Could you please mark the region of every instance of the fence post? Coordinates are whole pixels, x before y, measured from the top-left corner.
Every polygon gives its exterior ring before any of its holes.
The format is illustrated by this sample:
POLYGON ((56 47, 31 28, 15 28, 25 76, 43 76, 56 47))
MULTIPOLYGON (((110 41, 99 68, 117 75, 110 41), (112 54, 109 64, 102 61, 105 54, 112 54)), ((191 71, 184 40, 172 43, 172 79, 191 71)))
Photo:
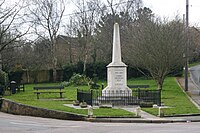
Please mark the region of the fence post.
POLYGON ((91 101, 91 106, 93 106, 93 91, 92 89, 90 93, 91 95, 90 99, 91 101))
POLYGON ((78 86, 77 88, 77 99, 80 103, 79 99, 79 95, 78 86))
POLYGON ((104 83, 102 83, 101 86, 101 92, 104 88, 104 83))
POLYGON ((163 117, 164 115, 164 108, 162 107, 157 108, 160 109, 158 111, 158 115, 159 117, 163 117))
POLYGON ((158 103, 160 107, 161 105, 161 90, 159 88, 159 103, 158 103))
POLYGON ((141 102, 140 97, 140 88, 138 88, 138 103, 140 106, 140 100, 141 102))
POLYGON ((93 108, 94 107, 90 106, 88 108, 88 117, 91 118, 93 117, 93 108))

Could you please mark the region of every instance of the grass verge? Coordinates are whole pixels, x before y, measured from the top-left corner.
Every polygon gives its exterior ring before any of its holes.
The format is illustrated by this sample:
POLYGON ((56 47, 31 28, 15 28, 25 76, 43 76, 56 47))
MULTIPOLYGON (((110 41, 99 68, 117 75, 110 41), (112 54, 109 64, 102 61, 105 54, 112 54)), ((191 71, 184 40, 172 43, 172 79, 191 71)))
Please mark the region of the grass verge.
MULTIPOLYGON (((175 78, 169 77, 171 78, 166 78, 163 89, 161 94, 162 100, 165 106, 169 106, 169 108, 165 108, 164 111, 164 112, 166 116, 170 116, 184 114, 200 114, 200 110, 192 103, 191 102, 184 92, 181 89, 178 85, 175 78)), ((158 115, 158 108, 143 108, 143 110, 152 114, 157 115, 158 115)))
POLYGON ((195 62, 191 64, 189 64, 189 67, 193 67, 194 66, 200 65, 200 62, 195 62))

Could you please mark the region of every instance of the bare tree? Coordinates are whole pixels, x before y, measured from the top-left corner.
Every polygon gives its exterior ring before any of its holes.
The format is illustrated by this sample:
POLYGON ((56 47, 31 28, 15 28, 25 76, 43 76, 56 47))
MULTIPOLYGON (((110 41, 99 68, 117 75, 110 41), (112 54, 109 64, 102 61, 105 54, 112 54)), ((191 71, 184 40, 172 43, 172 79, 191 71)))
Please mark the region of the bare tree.
POLYGON ((75 11, 76 15, 76 19, 73 23, 74 26, 72 26, 77 28, 73 28, 76 30, 76 34, 78 39, 79 46, 81 51, 79 56, 80 58, 80 60, 82 60, 84 65, 83 70, 84 73, 86 70, 86 65, 88 61, 91 56, 91 52, 94 47, 93 38, 95 27, 96 22, 100 19, 101 13, 103 13, 103 5, 99 4, 102 3, 98 0, 91 0, 86 2, 85 0, 77 0, 76 3, 76 5, 78 9, 79 10, 75 11))
POLYGON ((56 77, 57 73, 56 74, 57 65, 56 48, 56 44, 57 44, 56 40, 61 23, 62 18, 65 10, 65 5, 64 0, 32 0, 32 2, 30 5, 29 9, 33 18, 35 26, 35 33, 39 36, 44 38, 47 37, 50 41, 50 45, 49 45, 51 52, 52 63, 53 75, 53 80, 56 81, 56 77))
POLYGON ((133 18, 135 17, 135 14, 138 9, 142 6, 142 1, 140 0, 107 0, 108 9, 109 9, 111 10, 107 12, 111 12, 109 13, 113 15, 113 23, 115 23, 117 21, 115 17, 121 13, 122 11, 125 14, 127 14, 133 18))
POLYGON ((96 41, 98 49, 98 58, 102 61, 104 61, 108 63, 111 59, 112 42, 113 28, 114 23, 119 23, 120 27, 121 42, 122 48, 122 54, 124 54, 123 57, 126 56, 126 50, 128 50, 129 49, 127 45, 129 42, 127 36, 128 36, 130 27, 132 27, 133 24, 135 19, 136 19, 136 15, 135 15, 137 10, 140 6, 142 4, 140 0, 120 0, 122 1, 116 0, 118 1, 111 0, 107 0, 107 7, 108 9, 106 13, 102 16, 100 20, 97 24, 96 29, 96 41))
POLYGON ((73 63, 72 58, 72 38, 74 35, 72 24, 72 17, 70 17, 70 23, 67 27, 66 29, 65 27, 65 32, 70 39, 69 40, 68 42, 65 38, 61 38, 69 45, 68 52, 69 50, 69 61, 71 65, 73 63))
POLYGON ((194 27, 190 27, 189 29, 190 43, 188 47, 189 60, 189 64, 191 62, 195 62, 199 61, 200 57, 199 59, 200 55, 200 31, 199 29, 194 27))
POLYGON ((164 81, 164 80, 168 74, 178 67, 182 67, 183 65, 183 56, 184 50, 185 36, 184 29, 185 29, 184 25, 180 20, 176 19, 175 20, 170 22, 166 21, 162 21, 158 19, 154 21, 152 19, 148 19, 145 21, 139 21, 132 32, 130 38, 132 38, 132 43, 129 47, 129 51, 126 52, 130 54, 127 54, 132 58, 129 58, 130 62, 132 62, 132 65, 143 68, 149 71, 152 77, 156 82, 158 87, 158 89, 162 89, 164 81))
POLYGON ((0 2, 0 68, 2 71, 2 54, 1 56, 2 51, 9 47, 9 48, 17 46, 15 45, 20 43, 14 43, 17 41, 23 36, 26 34, 27 34, 28 30, 21 32, 19 28, 21 27, 21 25, 25 23, 22 18, 23 14, 20 14, 20 11, 24 8, 23 3, 24 2, 19 1, 19 2, 13 5, 7 6, 6 4, 6 0, 4 0, 0 2))

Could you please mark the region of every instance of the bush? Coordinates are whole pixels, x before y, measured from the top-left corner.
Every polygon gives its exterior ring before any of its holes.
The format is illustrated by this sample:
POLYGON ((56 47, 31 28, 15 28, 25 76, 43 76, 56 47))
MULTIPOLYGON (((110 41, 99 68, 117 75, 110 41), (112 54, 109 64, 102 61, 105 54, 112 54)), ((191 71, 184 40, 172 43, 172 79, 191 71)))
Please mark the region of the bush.
POLYGON ((7 85, 9 81, 8 78, 8 74, 5 72, 1 70, 0 71, 0 85, 4 85, 3 86, 7 85))
POLYGON ((99 78, 100 79, 106 79, 107 71, 107 66, 106 68, 107 64, 108 63, 99 62, 97 63, 90 63, 89 65, 89 62, 86 66, 86 76, 92 78, 96 77, 95 76, 99 78))
MULTIPOLYGON (((106 79, 107 71, 106 65, 108 64, 104 63, 101 63, 101 62, 99 63, 88 63, 86 66, 86 70, 85 75, 90 78, 93 78, 94 76, 95 73, 99 79, 106 79)), ((63 67, 63 81, 69 81, 69 80, 73 75, 73 73, 76 73, 83 74, 83 62, 78 62, 78 63, 74 65, 70 64, 67 65, 63 67)))
POLYGON ((63 72, 64 70, 63 75, 63 80, 65 81, 69 81, 71 77, 72 77, 74 73, 78 73, 83 74, 83 62, 78 62, 78 63, 74 65, 72 64, 68 64, 63 67, 63 72))
POLYGON ((84 75, 78 74, 73 74, 73 75, 70 79, 69 81, 71 85, 77 85, 75 86, 84 85, 89 85, 91 81, 92 80, 84 75))
POLYGON ((90 89, 99 89, 100 85, 97 84, 98 78, 96 74, 94 74, 93 78, 90 84, 90 89))
POLYGON ((93 82, 90 84, 90 89, 99 89, 100 85, 97 84, 93 82))
POLYGON ((5 72, 1 70, 0 71, 0 95, 4 95, 5 89, 8 84, 9 80, 8 79, 8 74, 5 72))
POLYGON ((70 82, 64 81, 62 83, 61 81, 61 86, 68 87, 70 84, 70 82))
POLYGON ((65 67, 64 65, 63 78, 64 81, 69 81, 69 80, 73 75, 74 70, 74 66, 72 65, 66 65, 65 67))
POLYGON ((8 75, 10 80, 11 81, 16 81, 16 82, 18 85, 21 84, 22 76, 23 74, 23 70, 21 65, 16 65, 11 72, 10 71, 8 75))

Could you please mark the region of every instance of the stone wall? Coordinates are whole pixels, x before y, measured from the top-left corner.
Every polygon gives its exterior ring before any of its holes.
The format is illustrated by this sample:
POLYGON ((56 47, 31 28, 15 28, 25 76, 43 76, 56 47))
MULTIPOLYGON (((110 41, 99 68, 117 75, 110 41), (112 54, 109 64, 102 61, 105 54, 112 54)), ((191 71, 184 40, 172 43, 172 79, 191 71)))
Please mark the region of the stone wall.
POLYGON ((0 111, 13 114, 20 115, 34 116, 38 117, 51 118, 61 119, 68 120, 85 120, 86 116, 77 114, 70 113, 59 111, 52 110, 30 106, 22 104, 17 103, 7 99, 2 99, 2 103, 0 107, 0 111))

